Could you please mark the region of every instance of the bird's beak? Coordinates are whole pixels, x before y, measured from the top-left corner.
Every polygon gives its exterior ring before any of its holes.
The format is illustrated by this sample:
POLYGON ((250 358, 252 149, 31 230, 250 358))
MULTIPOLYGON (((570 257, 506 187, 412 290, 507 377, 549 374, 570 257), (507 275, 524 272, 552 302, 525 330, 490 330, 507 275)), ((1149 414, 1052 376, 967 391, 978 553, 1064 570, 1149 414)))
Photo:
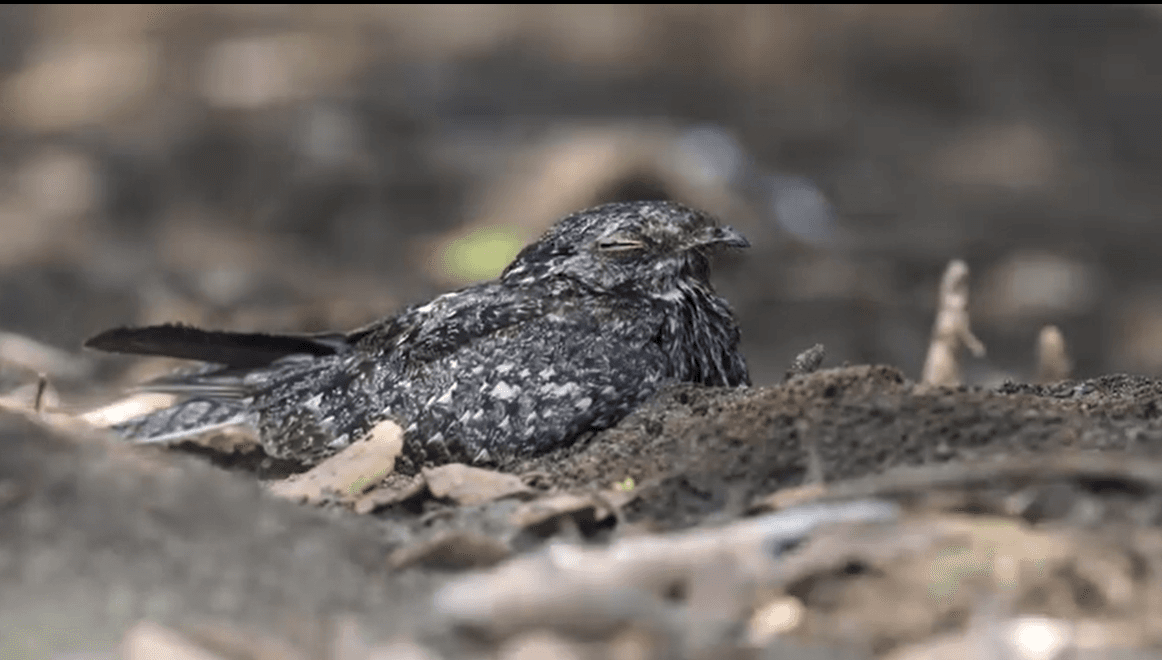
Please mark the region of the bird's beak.
POLYGON ((738 248, 746 248, 750 247, 750 243, 743 235, 733 228, 729 226, 714 226, 707 227, 700 232, 695 242, 695 246, 706 246, 721 245, 738 248))

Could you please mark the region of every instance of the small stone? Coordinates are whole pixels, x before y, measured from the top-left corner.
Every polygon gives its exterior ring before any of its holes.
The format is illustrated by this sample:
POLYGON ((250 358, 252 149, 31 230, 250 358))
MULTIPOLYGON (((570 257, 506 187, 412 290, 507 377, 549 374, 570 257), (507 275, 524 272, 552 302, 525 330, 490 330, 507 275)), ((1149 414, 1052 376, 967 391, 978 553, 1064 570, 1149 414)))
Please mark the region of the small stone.
POLYGON ((803 603, 793 596, 788 596, 770 601, 756 610, 750 619, 747 626, 747 639, 750 644, 761 647, 766 645, 776 637, 793 630, 799 626, 805 616, 805 609, 803 603))

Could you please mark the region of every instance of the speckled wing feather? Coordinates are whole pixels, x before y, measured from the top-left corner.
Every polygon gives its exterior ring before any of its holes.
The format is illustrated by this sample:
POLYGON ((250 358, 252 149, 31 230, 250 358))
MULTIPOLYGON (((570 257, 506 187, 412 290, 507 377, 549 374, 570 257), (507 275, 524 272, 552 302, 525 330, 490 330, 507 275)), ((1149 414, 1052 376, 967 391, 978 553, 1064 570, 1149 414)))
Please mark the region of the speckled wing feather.
POLYGON ((647 330, 648 322, 630 332, 604 325, 597 314, 577 312, 564 317, 543 316, 529 321, 516 332, 494 334, 436 362, 433 376, 422 384, 421 405, 408 415, 412 421, 405 436, 405 458, 418 464, 458 461, 480 464, 535 454, 565 446, 585 433, 610 427, 652 395, 668 375, 667 360, 647 330))
POLYGON ((257 431, 258 416, 244 401, 229 399, 199 397, 186 400, 173 406, 138 417, 113 427, 115 431, 132 438, 138 443, 143 444, 175 442, 228 427, 244 427, 257 431))
POLYGON ((483 337, 540 315, 558 302, 538 294, 543 293, 492 283, 485 283, 442 295, 428 303, 411 307, 396 316, 351 334, 348 338, 360 349, 379 354, 386 352, 403 352, 411 361, 426 362, 454 351, 473 339, 483 337))
POLYGON ((280 445, 266 448, 277 455, 296 456, 322 455, 358 439, 380 419, 393 419, 406 428, 404 469, 455 460, 481 463, 548 450, 566 443, 584 431, 610 426, 655 391, 668 372, 666 357, 654 341, 661 319, 650 321, 647 307, 635 324, 612 325, 600 312, 575 301, 551 312, 527 312, 536 306, 514 298, 507 313, 493 308, 492 323, 468 337, 452 332, 462 327, 454 305, 448 315, 429 308, 422 323, 429 337, 446 337, 446 342, 430 341, 439 351, 405 342, 406 348, 392 347, 380 352, 366 350, 287 367, 283 374, 269 374, 270 384, 254 397, 254 407, 262 412, 264 437, 280 437, 280 445))
POLYGON ((380 396, 360 400, 367 377, 404 395, 410 391, 408 375, 428 370, 425 365, 477 338, 487 336, 540 314, 544 302, 493 284, 485 284, 451 293, 349 334, 323 336, 331 353, 301 351, 267 360, 279 351, 314 347, 311 336, 283 336, 201 331, 189 327, 161 326, 104 333, 88 343, 104 350, 114 342, 126 352, 143 352, 182 357, 216 358, 218 364, 165 376, 138 386, 141 390, 179 394, 191 400, 115 427, 116 431, 144 442, 175 441, 234 424, 246 425, 258 431, 264 418, 269 437, 276 438, 266 449, 279 457, 303 457, 326 454, 364 432, 372 424, 388 415, 380 396), (318 400, 318 405, 290 411, 291 406, 318 400), (256 368, 244 366, 254 360, 265 360, 256 368), (326 396, 310 397, 312 391, 326 396))

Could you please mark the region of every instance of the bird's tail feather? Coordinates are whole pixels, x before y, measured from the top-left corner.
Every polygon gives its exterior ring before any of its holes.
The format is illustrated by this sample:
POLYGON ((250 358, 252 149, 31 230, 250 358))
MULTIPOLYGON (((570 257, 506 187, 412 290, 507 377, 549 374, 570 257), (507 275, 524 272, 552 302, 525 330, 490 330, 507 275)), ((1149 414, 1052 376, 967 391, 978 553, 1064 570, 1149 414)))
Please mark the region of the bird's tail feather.
POLYGON ((184 325, 166 324, 141 328, 117 328, 105 331, 85 341, 84 347, 110 352, 143 355, 156 355, 195 360, 229 366, 246 368, 265 366, 280 358, 295 355, 323 356, 335 354, 347 349, 347 336, 333 333, 314 335, 279 335, 205 330, 184 325))
POLYGON ((257 416, 249 409, 244 401, 233 399, 216 399, 196 398, 178 403, 170 407, 137 417, 112 427, 113 431, 139 444, 175 442, 221 428, 239 426, 256 428, 257 416))

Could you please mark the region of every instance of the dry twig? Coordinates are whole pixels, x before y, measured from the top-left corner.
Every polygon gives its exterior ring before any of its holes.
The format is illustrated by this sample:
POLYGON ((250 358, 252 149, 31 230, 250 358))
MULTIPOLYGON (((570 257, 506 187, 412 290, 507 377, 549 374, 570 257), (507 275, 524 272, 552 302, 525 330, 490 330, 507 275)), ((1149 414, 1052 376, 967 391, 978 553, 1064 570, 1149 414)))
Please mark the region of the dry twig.
POLYGON ((1055 326, 1049 325, 1042 328, 1039 334, 1037 342, 1037 366, 1036 377, 1038 383, 1049 383, 1069 379, 1073 365, 1068 353, 1066 345, 1062 332, 1055 326))
POLYGON ((959 385, 961 381, 961 368, 959 358, 962 347, 966 347, 977 357, 985 356, 985 346, 973 334, 970 328, 968 309, 968 266, 964 261, 957 259, 950 262, 941 280, 939 306, 923 371, 922 383, 929 385, 959 385))

